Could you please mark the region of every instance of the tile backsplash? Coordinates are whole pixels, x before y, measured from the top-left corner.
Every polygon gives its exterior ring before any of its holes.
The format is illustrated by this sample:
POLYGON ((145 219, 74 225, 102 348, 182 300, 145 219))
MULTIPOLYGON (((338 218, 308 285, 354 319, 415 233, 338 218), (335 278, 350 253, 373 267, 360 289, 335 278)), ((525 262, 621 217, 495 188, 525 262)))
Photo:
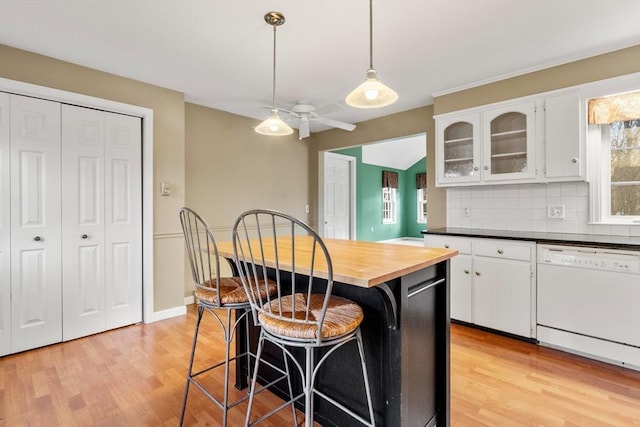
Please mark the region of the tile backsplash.
POLYGON ((631 236, 640 236, 640 225, 611 225, 589 224, 589 183, 581 182, 565 183, 503 185, 468 187, 453 187, 447 189, 447 226, 480 229, 569 233, 631 236), (564 205, 564 219, 548 218, 547 211, 548 206, 557 206, 564 205))

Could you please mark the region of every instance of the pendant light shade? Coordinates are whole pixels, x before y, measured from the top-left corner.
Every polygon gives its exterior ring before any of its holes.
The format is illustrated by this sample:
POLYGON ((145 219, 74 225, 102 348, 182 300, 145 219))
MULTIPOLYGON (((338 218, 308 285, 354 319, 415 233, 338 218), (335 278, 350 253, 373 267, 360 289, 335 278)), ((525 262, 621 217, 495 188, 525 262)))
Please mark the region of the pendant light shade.
POLYGON ((263 135, 276 136, 281 136, 288 135, 293 133, 293 129, 282 120, 279 116, 277 109, 272 109, 269 117, 258 125, 255 129, 256 132, 263 135))
POLYGON ((367 71, 365 81, 355 89, 346 97, 345 102, 352 107, 365 109, 378 108, 390 105, 397 101, 398 97, 397 93, 380 81, 377 76, 377 72, 373 66, 373 23, 372 0, 369 0, 369 4, 370 52, 370 65, 367 71))
POLYGON ((288 135, 293 133, 293 129, 282 120, 279 116, 275 101, 276 93, 276 27, 285 23, 285 18, 283 14, 279 12, 272 11, 265 14, 264 19, 268 24, 273 26, 273 69, 272 92, 272 104, 271 113, 269 117, 258 125, 255 129, 256 132, 263 135, 276 136, 281 136, 288 135))

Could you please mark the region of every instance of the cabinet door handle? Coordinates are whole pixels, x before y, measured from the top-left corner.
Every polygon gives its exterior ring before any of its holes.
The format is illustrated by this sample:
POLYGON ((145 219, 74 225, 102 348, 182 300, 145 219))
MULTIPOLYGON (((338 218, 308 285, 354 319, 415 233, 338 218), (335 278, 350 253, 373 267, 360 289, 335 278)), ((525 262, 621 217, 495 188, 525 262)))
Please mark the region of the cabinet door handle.
POLYGON ((465 274, 469 274, 471 272, 469 270, 465 269, 464 272, 465 274))
POLYGON ((573 158, 572 161, 572 163, 577 163, 578 162, 577 158, 573 158))
POLYGON ((80 238, 84 239, 88 239, 89 236, 86 234, 84 234, 80 236, 82 237, 80 238))
POLYGON ((36 236, 32 239, 37 242, 44 240, 39 236, 36 236))
POLYGON ((481 275, 480 272, 476 271, 475 274, 476 276, 480 276, 481 275))
POLYGON ((473 169, 474 171, 478 171, 479 169, 476 165, 473 169))
POLYGON ((497 252, 498 254, 502 254, 505 252, 501 249, 498 249, 497 252))
POLYGON ((488 166, 484 166, 484 170, 489 170, 489 167, 488 166))
POLYGON ((444 247, 448 249, 450 247, 449 244, 445 244, 444 247))

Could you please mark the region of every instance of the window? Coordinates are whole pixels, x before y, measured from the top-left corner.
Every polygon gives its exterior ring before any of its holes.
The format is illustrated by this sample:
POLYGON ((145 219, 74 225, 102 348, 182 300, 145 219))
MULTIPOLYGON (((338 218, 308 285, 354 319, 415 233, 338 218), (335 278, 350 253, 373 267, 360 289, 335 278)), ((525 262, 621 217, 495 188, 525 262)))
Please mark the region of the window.
POLYGON ((417 189, 417 223, 426 224, 427 220, 427 188, 417 189))
POLYGON ((416 196, 417 214, 417 223, 426 224, 427 220, 427 192, 426 173, 416 173, 416 190, 417 198, 416 196))
POLYGON ((640 91, 636 91, 590 98, 588 104, 588 144, 592 161, 592 173, 590 186, 591 206, 591 221, 595 223, 616 224, 633 224, 640 223, 640 91))
POLYGON ((395 224, 397 221, 397 205, 396 190, 397 189, 393 188, 386 187, 382 189, 382 197, 383 201, 382 206, 383 210, 382 214, 383 224, 395 224))
POLYGON ((382 224, 395 224, 397 221, 397 199, 398 177, 398 173, 389 171, 382 171, 382 224))

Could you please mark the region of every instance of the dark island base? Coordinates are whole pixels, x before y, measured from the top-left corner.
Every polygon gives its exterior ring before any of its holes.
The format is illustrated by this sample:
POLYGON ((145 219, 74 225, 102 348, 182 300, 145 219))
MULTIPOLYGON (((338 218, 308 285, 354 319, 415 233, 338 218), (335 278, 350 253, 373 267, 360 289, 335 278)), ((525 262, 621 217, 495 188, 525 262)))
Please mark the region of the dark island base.
MULTIPOLYGON (((449 426, 449 292, 447 284, 448 260, 373 288, 365 288, 334 282, 333 294, 350 299, 360 304, 364 311, 364 320, 361 327, 373 404, 377 426, 421 426, 449 426)), ((366 397, 355 341, 334 352, 324 364, 318 375, 317 385, 320 390, 336 398, 367 419, 366 397)), ((352 426, 361 425, 357 421, 321 398, 315 398, 315 420, 324 426, 352 426)), ((262 356, 268 361, 278 366, 283 366, 282 351, 267 342, 262 356)), ((259 380, 263 385, 276 377, 270 368, 260 368, 259 380)), ((247 367, 245 363, 240 368, 236 378, 238 387, 246 387, 247 367)), ((270 388, 283 399, 288 396, 287 385, 284 381, 270 388)), ((250 340, 252 348, 256 349, 260 328, 250 327, 250 340)), ((300 376, 294 372, 292 378, 294 393, 302 391, 300 376)), ((304 350, 294 348, 297 360, 304 366, 304 350)), ((244 328, 240 328, 237 343, 244 343, 244 328)), ((327 349, 318 349, 315 361, 320 359, 327 349)), ((304 280, 300 280, 298 289, 304 289, 304 280)), ((302 409, 302 401, 297 406, 302 409)))

